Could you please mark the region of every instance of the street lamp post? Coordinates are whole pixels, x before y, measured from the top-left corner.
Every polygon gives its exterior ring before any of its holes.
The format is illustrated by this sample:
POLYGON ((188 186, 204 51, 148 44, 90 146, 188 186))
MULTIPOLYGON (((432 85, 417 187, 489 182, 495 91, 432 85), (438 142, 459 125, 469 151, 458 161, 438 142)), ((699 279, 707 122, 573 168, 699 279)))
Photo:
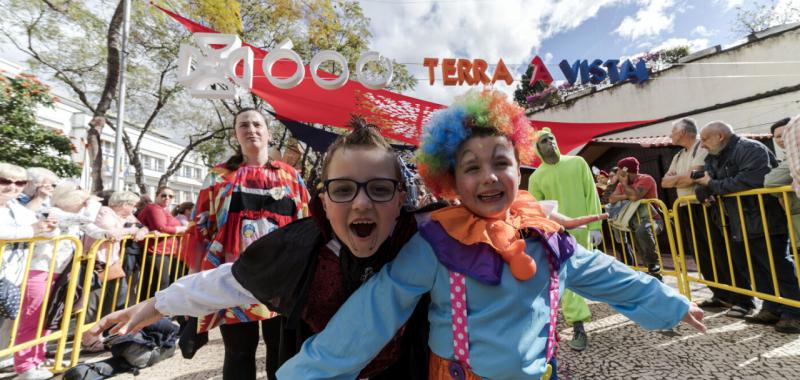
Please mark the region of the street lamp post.
POLYGON ((112 190, 117 191, 121 190, 119 177, 124 151, 122 148, 122 140, 125 118, 124 120, 126 85, 125 77, 127 54, 127 41, 129 29, 130 7, 130 0, 122 0, 124 9, 122 31, 122 44, 120 52, 120 70, 119 89, 117 107, 117 124, 115 140, 115 150, 112 177, 112 190))

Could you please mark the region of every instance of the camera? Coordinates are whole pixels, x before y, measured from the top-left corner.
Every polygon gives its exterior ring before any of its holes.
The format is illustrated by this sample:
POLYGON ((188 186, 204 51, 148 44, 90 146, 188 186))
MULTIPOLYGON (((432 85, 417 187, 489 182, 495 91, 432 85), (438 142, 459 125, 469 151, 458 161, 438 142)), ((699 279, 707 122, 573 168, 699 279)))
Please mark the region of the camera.
POLYGON ((690 178, 693 179, 697 179, 701 178, 705 176, 705 171, 699 170, 701 171, 692 171, 690 175, 690 178))

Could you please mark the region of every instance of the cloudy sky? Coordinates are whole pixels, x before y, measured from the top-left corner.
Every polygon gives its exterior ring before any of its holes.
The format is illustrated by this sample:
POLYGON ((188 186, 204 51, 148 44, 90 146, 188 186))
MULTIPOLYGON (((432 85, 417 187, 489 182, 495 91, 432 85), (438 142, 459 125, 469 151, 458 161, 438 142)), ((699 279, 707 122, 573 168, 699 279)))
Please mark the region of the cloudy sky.
MULTIPOLYGON (((484 59, 492 65, 502 58, 518 79, 534 55, 539 55, 548 64, 548 68, 557 80, 564 78, 557 64, 563 59, 573 62, 578 59, 606 59, 624 57, 677 45, 689 45, 692 51, 719 44, 724 46, 744 37, 731 31, 737 13, 735 6, 744 4, 743 0, 575 0, 563 1, 541 0, 360 0, 365 12, 372 20, 373 42, 371 48, 388 57, 404 63, 420 82, 410 95, 441 103, 449 103, 454 95, 463 92, 466 88, 442 86, 441 81, 429 85, 427 69, 421 65, 424 57, 484 59)), ((497 85, 512 92, 518 82, 511 86, 497 85)), ((437 70, 436 77, 440 79, 441 71, 437 70)))

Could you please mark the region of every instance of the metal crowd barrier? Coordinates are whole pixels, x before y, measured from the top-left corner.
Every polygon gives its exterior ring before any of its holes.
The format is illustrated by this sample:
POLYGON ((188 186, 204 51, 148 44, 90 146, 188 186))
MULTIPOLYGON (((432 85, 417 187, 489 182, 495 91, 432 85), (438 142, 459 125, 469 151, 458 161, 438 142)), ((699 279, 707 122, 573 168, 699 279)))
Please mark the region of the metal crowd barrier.
MULTIPOLYGON (((671 276, 676 278, 679 292, 683 294, 688 293, 688 288, 684 287, 683 272, 683 267, 676 250, 673 227, 671 221, 671 215, 665 203, 658 199, 642 199, 639 207, 646 207, 648 221, 655 240, 655 250, 661 270, 662 276, 671 276), (668 251, 673 264, 673 269, 668 270, 664 265, 662 256, 663 252, 655 224, 656 217, 653 213, 653 207, 661 212, 664 229, 668 243, 668 251)), ((608 236, 603 230, 603 237, 602 246, 605 253, 613 256, 635 270, 647 272, 647 268, 640 260, 642 253, 638 243, 636 243, 635 230, 629 228, 624 230, 613 228, 611 223, 603 223, 603 229, 608 229, 608 236), (606 242, 606 236, 610 237, 610 242, 606 242)), ((642 219, 638 211, 636 213, 637 225, 642 224, 642 219)))
MULTIPOLYGON (((160 290, 163 277, 165 273, 172 278, 168 281, 167 285, 186 274, 188 268, 180 263, 181 258, 185 260, 184 240, 184 234, 148 234, 141 243, 141 258, 135 261, 131 273, 127 273, 123 279, 109 281, 110 265, 107 258, 100 279, 101 284, 99 289, 92 289, 91 284, 94 277, 90 274, 84 277, 82 301, 81 307, 75 316, 76 322, 75 335, 72 354, 68 368, 78 364, 79 357, 83 335, 90 329, 104 316, 118 309, 121 284, 120 280, 125 281, 126 289, 124 296, 124 308, 137 304, 148 299, 156 292, 160 290), (87 317, 87 313, 92 291, 99 291, 97 304, 93 306, 96 311, 91 319, 87 317), (104 310, 104 306, 111 301, 110 308, 104 310), (113 291, 108 293, 109 286, 113 286, 113 291), (154 245, 158 250, 151 251, 154 245), (155 252, 166 252, 161 255, 155 252)), ((114 244, 120 244, 120 262, 125 263, 126 247, 133 240, 130 235, 119 242, 110 241, 106 239, 96 241, 84 257, 86 267, 91 268, 95 267, 99 251, 105 246, 105 251, 109 256, 114 244)))
MULTIPOLYGON (((6 319, 2 320, 3 330, 10 327, 9 333, 9 340, 5 342, 5 335, 0 343, 4 346, 8 345, 0 350, 0 358, 40 344, 57 341, 56 358, 62 357, 67 343, 69 330, 69 318, 62 318, 58 330, 47 332, 44 329, 46 323, 47 307, 51 295, 57 254, 60 244, 72 244, 74 252, 71 263, 73 269, 78 267, 82 250, 82 243, 75 237, 68 235, 64 235, 51 238, 39 238, 4 240, 0 240, 0 271, 7 280, 9 275, 7 261, 3 256, 23 254, 24 263, 21 274, 22 278, 20 283, 11 282, 19 286, 20 302, 14 321, 6 319), (34 339, 22 342, 18 342, 16 338, 20 324, 30 272, 31 263, 37 245, 53 244, 46 284, 34 339)), ((74 303, 73 298, 80 273, 79 269, 70 271, 64 307, 65 312, 72 309, 74 303)), ((63 370, 57 361, 54 370, 63 370)))
MULTIPOLYGON (((790 208, 792 189, 790 185, 783 187, 755 189, 726 195, 722 198, 735 198, 738 210, 739 226, 742 230, 744 251, 747 267, 744 271, 734 267, 730 227, 722 199, 709 206, 698 204, 695 196, 683 197, 676 200, 673 206, 673 212, 677 233, 676 240, 681 262, 686 263, 687 249, 684 245, 682 233, 689 230, 694 253, 698 251, 698 239, 707 239, 709 250, 700 254, 708 254, 711 262, 713 278, 703 278, 700 274, 703 269, 695 254, 695 261, 698 267, 698 273, 692 274, 685 270, 683 274, 684 288, 688 289, 691 282, 697 283, 790 306, 800 307, 800 301, 781 296, 779 289, 774 260, 777 254, 787 254, 773 251, 773 247, 769 238, 765 239, 766 251, 754 251, 748 236, 742 203, 742 197, 757 197, 764 237, 770 237, 770 232, 764 205, 764 197, 778 196, 784 206, 783 211, 787 228, 789 250, 794 262, 793 272, 797 275, 800 268, 797 244, 799 236, 795 236, 794 225, 790 208), (766 293, 756 289, 756 276, 753 263, 754 255, 767 255, 773 292, 766 293), (724 245, 717 243, 717 247, 724 246, 727 264, 718 262, 719 252, 715 255, 711 229, 717 229, 724 240, 724 245), (695 221, 691 211, 687 212, 689 221, 681 220, 679 207, 688 207, 688 211, 695 207, 701 207, 703 211, 703 221, 695 221), (749 280, 749 289, 737 283, 735 271, 738 271, 749 280), (716 213, 721 221, 722 229, 715 225, 711 219, 711 213, 716 213), (720 271, 725 271, 730 277, 730 283, 720 282, 720 271), (681 228, 686 226, 691 228, 681 228)), ((800 287, 800 279, 796 286, 800 287)), ((692 297, 687 291, 687 297, 692 297)))
POLYGON ((53 372, 61 372, 78 364, 83 335, 108 313, 136 304, 147 299, 160 289, 165 275, 170 277, 168 283, 173 282, 188 272, 188 267, 182 263, 186 255, 184 234, 149 234, 139 243, 141 249, 135 259, 126 259, 127 249, 133 238, 130 234, 119 241, 104 239, 95 241, 85 253, 81 242, 74 237, 66 235, 53 238, 39 238, 8 240, 0 240, 0 273, 3 273, 3 256, 9 251, 25 249, 25 262, 20 285, 20 308, 14 320, 0 320, 4 324, 10 324, 10 338, 7 342, 0 334, 0 345, 9 344, 0 350, 0 358, 43 343, 57 342, 53 372), (50 270, 37 326, 36 338, 23 342, 16 341, 33 252, 37 244, 53 244, 53 252, 50 261, 50 270), (72 243, 74 247, 64 303, 64 312, 58 330, 47 333, 45 329, 47 308, 53 287, 56 254, 59 244, 72 243), (111 254, 115 246, 119 246, 119 261, 126 275, 118 279, 109 279, 110 268, 117 263, 110 263, 111 254), (100 276, 95 275, 95 263, 101 253, 105 253, 100 276), (69 343, 72 351, 67 364, 63 358, 69 343), (96 311, 90 321, 87 314, 90 306, 96 311), (153 246, 159 247, 158 251, 166 254, 158 254, 151 250, 153 246), (75 297, 81 284, 80 297, 75 297), (125 283, 124 295, 120 290, 125 283))

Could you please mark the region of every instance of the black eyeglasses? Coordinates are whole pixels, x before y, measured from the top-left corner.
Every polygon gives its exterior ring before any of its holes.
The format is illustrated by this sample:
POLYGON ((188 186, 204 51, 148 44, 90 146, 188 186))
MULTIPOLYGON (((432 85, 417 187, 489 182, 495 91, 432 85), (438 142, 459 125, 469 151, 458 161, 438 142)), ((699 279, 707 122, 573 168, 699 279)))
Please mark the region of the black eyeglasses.
POLYGON ((1 177, 0 178, 0 185, 9 185, 13 184, 19 187, 24 187, 28 182, 27 180, 23 180, 13 181, 9 179, 1 177))
POLYGON ((380 178, 375 178, 364 182, 360 182, 349 179, 331 179, 324 181, 325 190, 329 199, 334 202, 339 203, 345 203, 350 202, 355 199, 360 189, 364 188, 369 199, 375 202, 387 202, 393 199, 400 182, 394 179, 380 178))

